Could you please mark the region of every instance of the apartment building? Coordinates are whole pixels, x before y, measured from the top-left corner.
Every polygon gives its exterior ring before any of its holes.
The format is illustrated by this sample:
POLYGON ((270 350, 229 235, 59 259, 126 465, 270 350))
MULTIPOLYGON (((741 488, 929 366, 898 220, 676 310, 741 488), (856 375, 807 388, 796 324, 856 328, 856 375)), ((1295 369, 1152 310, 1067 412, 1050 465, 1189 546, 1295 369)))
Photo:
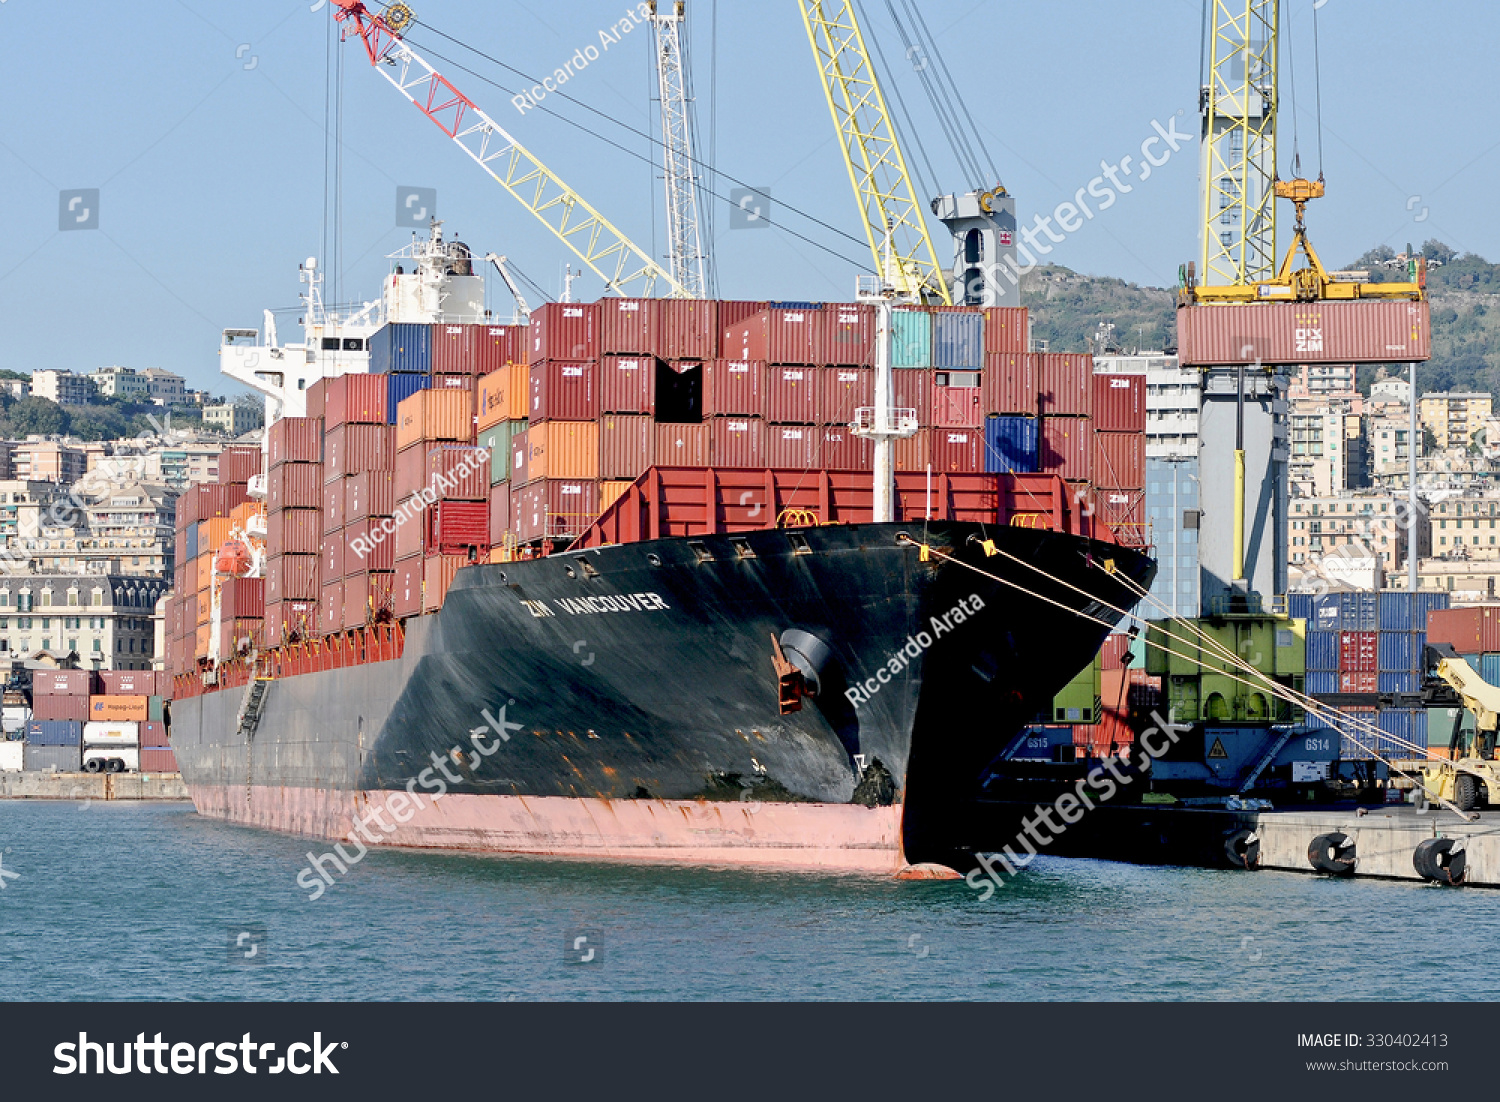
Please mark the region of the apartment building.
POLYGON ((1477 443, 1486 421, 1493 413, 1491 394, 1473 392, 1443 392, 1422 395, 1419 400, 1419 419, 1422 426, 1436 437, 1439 448, 1463 450, 1477 443))
POLYGON ((141 670, 150 669, 156 655, 155 614, 157 601, 166 593, 169 584, 165 578, 146 578, 121 575, 85 576, 62 574, 15 576, 0 574, 0 651, 13 659, 47 656, 57 660, 75 655, 82 668, 141 670))
POLYGON ((70 371, 49 369, 32 372, 31 395, 48 399, 59 404, 85 404, 96 396, 95 383, 87 376, 77 375, 70 371))

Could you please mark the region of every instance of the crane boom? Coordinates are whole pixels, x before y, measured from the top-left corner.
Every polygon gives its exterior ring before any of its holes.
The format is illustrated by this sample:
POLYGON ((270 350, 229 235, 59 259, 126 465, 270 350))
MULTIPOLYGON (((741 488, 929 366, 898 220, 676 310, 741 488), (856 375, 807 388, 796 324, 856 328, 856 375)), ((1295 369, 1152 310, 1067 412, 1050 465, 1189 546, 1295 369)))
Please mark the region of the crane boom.
POLYGON ((693 297, 677 280, 630 240, 422 58, 381 15, 374 14, 359 0, 333 0, 336 19, 359 34, 372 65, 483 169, 540 220, 604 281, 607 291, 626 297, 651 297, 662 283, 673 297, 693 297))
POLYGON ((509 290, 516 304, 518 312, 521 318, 529 322, 531 309, 514 281, 505 265, 506 259, 492 252, 486 255, 485 259, 493 264, 509 290))
POLYGON ((878 273, 901 294, 917 300, 929 299, 952 305, 950 290, 937 256, 912 180, 850 0, 798 0, 878 273))
POLYGON ((653 27, 661 113, 669 254, 672 275, 694 298, 705 298, 708 284, 706 260, 699 217, 698 186, 692 149, 692 131, 686 73, 681 36, 685 18, 685 0, 670 3, 671 11, 658 11, 656 0, 650 0, 649 19, 653 27))

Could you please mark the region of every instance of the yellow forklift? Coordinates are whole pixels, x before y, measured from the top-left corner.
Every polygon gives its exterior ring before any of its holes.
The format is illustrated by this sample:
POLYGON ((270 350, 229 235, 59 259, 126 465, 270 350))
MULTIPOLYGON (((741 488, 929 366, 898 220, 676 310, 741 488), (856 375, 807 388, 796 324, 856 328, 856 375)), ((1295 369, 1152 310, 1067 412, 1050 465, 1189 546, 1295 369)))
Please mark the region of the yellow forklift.
MULTIPOLYGON (((1427 647, 1428 685, 1427 700, 1430 705, 1449 708, 1453 721, 1448 743, 1450 758, 1424 761, 1419 772, 1427 800, 1448 800, 1466 813, 1493 802, 1500 807, 1500 762, 1496 758, 1496 739, 1500 718, 1500 688, 1489 684, 1448 644, 1427 647)), ((1434 732, 1429 731, 1429 745, 1441 745, 1434 732)))

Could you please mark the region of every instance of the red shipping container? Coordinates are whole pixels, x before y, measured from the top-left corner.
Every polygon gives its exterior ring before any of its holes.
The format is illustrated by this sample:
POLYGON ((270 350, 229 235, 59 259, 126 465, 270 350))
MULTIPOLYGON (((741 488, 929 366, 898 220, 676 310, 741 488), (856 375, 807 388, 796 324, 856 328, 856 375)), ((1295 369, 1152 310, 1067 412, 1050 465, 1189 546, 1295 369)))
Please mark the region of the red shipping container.
POLYGON ((314 463, 289 463, 272 468, 267 477, 267 504, 269 513, 292 508, 319 509, 322 505, 323 465, 314 463))
POLYGON ((809 366, 774 365, 769 368, 767 420, 774 423, 801 424, 817 424, 819 419, 819 386, 825 369, 809 366))
POLYGON ((527 347, 528 331, 526 326, 483 326, 476 339, 475 356, 475 375, 487 375, 511 363, 525 363, 530 360, 527 347))
POLYGON ((252 477, 260 473, 262 457, 259 447, 232 446, 221 452, 218 461, 218 484, 247 484, 252 477))
POLYGON ((259 648, 263 646, 264 622, 261 618, 249 619, 226 619, 220 621, 219 652, 222 659, 248 649, 252 646, 259 648))
POLYGON ((177 526, 185 530, 187 525, 208 519, 227 517, 234 508, 248 499, 245 486, 237 484, 196 484, 179 497, 177 504, 177 526))
POLYGON ((322 463, 323 422, 321 418, 308 418, 284 417, 270 425, 268 432, 268 462, 271 469, 285 463, 322 463))
POLYGON ((932 422, 934 428, 979 428, 984 420, 980 386, 952 385, 950 381, 955 377, 968 378, 978 377, 976 372, 962 372, 937 371, 933 373, 935 381, 932 393, 932 422))
POLYGON ((487 326, 438 323, 431 326, 432 367, 435 373, 448 375, 471 376, 476 374, 477 354, 479 340, 487 326))
POLYGON ((348 630, 358 629, 368 623, 381 622, 381 614, 392 610, 393 573, 386 572, 352 575, 344 581, 344 596, 343 629, 348 630))
POLYGON ((33 696, 87 696, 94 692, 94 677, 90 670, 36 670, 33 674, 33 696))
POLYGON ((268 606, 279 601, 316 601, 320 595, 319 580, 319 556, 315 554, 273 554, 267 559, 265 597, 268 606))
POLYGON ((383 517, 392 515, 395 505, 395 486, 394 473, 390 471, 366 472, 346 478, 344 485, 343 519, 346 525, 372 517, 383 517))
POLYGON ((1092 357, 1084 354, 1043 354, 1038 357, 1038 392, 1040 413, 1045 416, 1069 415, 1084 416, 1092 413, 1093 385, 1092 357))
POLYGON ((179 772, 173 751, 168 747, 148 747, 144 746, 140 749, 139 758, 140 768, 142 773, 162 773, 169 774, 179 772))
POLYGON ((433 445, 424 441, 420 441, 412 446, 398 452, 395 463, 393 484, 396 504, 399 505, 404 502, 413 494, 426 487, 426 452, 433 445))
MULTIPOLYGON (((635 415, 605 415, 599 420, 600 477, 606 479, 635 479, 652 465, 653 445, 656 433, 651 416, 635 415)), ((512 477, 519 485, 526 479, 512 477)))
POLYGON ((984 310, 984 350, 986 354, 1016 354, 1029 352, 1028 316, 1026 307, 995 307, 984 310))
POLYGON ((492 547, 503 546, 511 527, 512 501, 511 485, 507 482, 502 482, 491 487, 489 510, 489 521, 492 547))
POLYGON ((854 421, 856 408, 874 405, 874 374, 872 369, 859 367, 833 367, 822 372, 822 391, 818 414, 819 423, 847 425, 854 421))
POLYGON ((327 432, 343 424, 385 425, 389 423, 387 400, 390 381, 386 375, 355 374, 343 376, 327 381, 325 422, 327 432))
POLYGON ((1143 432, 1109 432, 1095 431, 1094 436, 1094 463, 1092 477, 1099 486, 1140 489, 1145 487, 1145 436, 1143 432))
POLYGON ((733 359, 728 353, 723 352, 724 338, 730 330, 769 308, 770 304, 766 301, 752 301, 730 300, 715 303, 718 314, 716 340, 720 345, 715 354, 733 359))
POLYGON ((1344 672, 1339 674, 1339 691, 1349 693, 1373 693, 1378 691, 1378 672, 1344 672))
MULTIPOLYGON (((711 464, 709 426, 702 424, 657 424, 653 460, 655 465, 667 467, 707 467, 711 464)), ((519 478, 513 474, 512 481, 518 484, 519 478)))
POLYGON ((1137 488, 1100 487, 1096 487, 1095 498, 1097 512, 1107 528, 1123 543, 1132 546, 1145 546, 1149 543, 1146 519, 1144 490, 1137 488))
MULTIPOLYGON (((1107 671, 1119 671, 1125 669, 1124 654, 1130 651, 1130 644, 1133 638, 1122 633, 1108 635, 1100 652, 1101 669, 1107 671)), ((1108 702, 1112 704, 1117 697, 1111 696, 1108 702)))
POLYGON ((658 312, 655 299, 606 298, 598 302, 598 352, 602 354, 656 354, 660 344, 658 337, 658 312))
POLYGON ((648 414, 653 412, 657 360, 653 355, 635 356, 605 356, 599 366, 599 408, 602 413, 648 414))
POLYGON ((1500 605, 1491 604, 1430 611, 1427 615, 1426 630, 1429 644, 1449 643, 1461 654, 1500 653, 1500 605))
POLYGON ((33 700, 32 718, 39 720, 66 720, 87 721, 89 717, 89 695, 34 695, 33 700))
POLYGON ((845 426, 821 427, 817 432, 817 465, 831 471, 869 471, 873 469, 873 443, 870 439, 854 436, 845 426))
POLYGON ((170 746, 165 723, 161 721, 148 721, 140 723, 140 740, 142 748, 156 748, 170 746))
POLYGON ((443 605, 448 590, 458 570, 469 563, 464 556, 452 556, 432 555, 424 559, 423 584, 423 612, 430 613, 439 610, 443 605))
POLYGON ((729 415, 760 417, 765 415, 767 368, 763 361, 738 361, 721 359, 705 361, 703 389, 703 410, 706 417, 729 415))
POLYGON ((323 524, 321 511, 314 509, 293 509, 269 513, 267 519, 267 555, 290 554, 317 555, 320 550, 323 524))
POLYGON ((566 420, 583 421, 596 419, 599 411, 598 395, 595 385, 596 363, 584 361, 547 360, 533 363, 530 370, 530 386, 529 421, 566 420))
POLYGON ((934 377, 932 371, 909 369, 893 371, 893 409, 914 409, 919 426, 926 427, 931 426, 931 391, 934 377))
MULTIPOLYGON (((224 579, 221 585, 221 615, 223 619, 236 620, 262 619, 265 614, 265 578, 230 577, 224 579)), ((156 690, 141 690, 126 689, 121 691, 156 696, 156 690)), ((106 687, 105 693, 116 691, 106 687)))
POLYGON ((427 527, 425 542, 428 554, 464 555, 472 548, 487 550, 491 545, 489 523, 489 502, 443 501, 431 506, 425 516, 427 527))
POLYGON ((1008 414, 1035 415, 1039 404, 1038 356, 1029 354, 986 354, 984 371, 981 382, 983 408, 986 415, 1004 415, 1008 414))
POLYGON ((326 394, 328 385, 333 380, 323 377, 307 387, 305 403, 306 409, 306 416, 314 418, 326 418, 326 394))
POLYGON ((341 630, 344 616, 344 588, 342 580, 323 586, 319 608, 317 632, 321 634, 328 634, 341 630))
POLYGON ((325 437, 324 481, 331 481, 365 471, 391 469, 395 452, 394 445, 395 427, 387 425, 345 424, 330 430, 325 437))
POLYGON ((549 536, 562 537, 580 535, 597 517, 597 483, 589 481, 545 479, 533 482, 514 491, 512 525, 518 539, 525 544, 549 536))
POLYGON ((717 355, 720 315, 720 304, 711 300, 669 298, 657 300, 657 344, 645 350, 666 359, 711 359, 717 355))
POLYGON ((781 309, 771 308, 725 329, 720 354, 723 358, 738 360, 761 360, 772 364, 813 365, 823 363, 826 350, 823 310, 817 309, 781 309))
MULTIPOLYGON (((367 518, 347 526, 343 532, 345 540, 344 573, 346 577, 370 571, 388 571, 393 569, 397 541, 394 520, 390 518, 367 518), (391 526, 387 531, 386 522, 391 526)), ((419 524, 416 518, 405 522, 410 525, 419 524)))
POLYGON ((1339 668, 1342 673, 1375 673, 1379 672, 1378 647, 1378 632, 1373 631, 1351 632, 1339 633, 1339 668))
POLYGON ((392 518, 394 529, 394 557, 397 562, 423 554, 425 550, 424 538, 426 523, 423 510, 409 512, 403 516, 399 515, 392 518))
POLYGON ((395 617, 402 618, 420 614, 422 610, 422 589, 424 561, 420 556, 410 559, 398 560, 393 576, 392 591, 392 609, 395 617))
POLYGON ((818 362, 833 365, 861 366, 873 364, 876 326, 874 307, 854 304, 829 304, 824 311, 824 353, 818 362))
MULTIPOLYGON (((598 304, 560 303, 547 303, 532 312, 529 321, 529 362, 577 360, 594 360, 597 356, 598 304)), ((559 419, 584 419, 565 417, 559 419)))
POLYGON ((897 472, 925 472, 931 464, 931 430, 924 427, 911 437, 901 438, 894 442, 894 464, 897 472))
POLYGON ((326 586, 337 580, 341 581, 345 574, 346 542, 343 530, 326 536, 322 544, 321 557, 320 576, 326 586))
POLYGON ((984 471, 984 434, 982 429, 932 428, 931 433, 931 452, 933 473, 979 473, 984 471))
POLYGON ((809 470, 817 465, 819 444, 821 439, 821 429, 807 425, 794 426, 770 425, 767 431, 766 460, 770 468, 790 470, 809 470))
POLYGON ((425 483, 433 488, 439 500, 482 502, 488 500, 490 468, 489 449, 465 445, 438 445, 428 449, 425 483))
POLYGON ((1093 417, 1099 431, 1144 433, 1146 422, 1146 376, 1142 374, 1094 374, 1093 379, 1093 417))
POLYGON ((1069 481, 1090 479, 1092 470, 1093 430, 1091 419, 1078 417, 1046 417, 1041 419, 1039 469, 1043 473, 1054 473, 1069 481))
POLYGON ((1185 366, 1252 364, 1385 363, 1424 361, 1430 357, 1431 331, 1428 302, 1366 300, 1339 302, 1258 302, 1247 304, 1220 304, 1183 307, 1176 312, 1180 362, 1185 366))
POLYGON ((325 533, 336 531, 345 526, 345 509, 344 505, 345 489, 344 480, 325 482, 322 492, 322 503, 323 529, 325 533))
POLYGON ((766 425, 761 419, 745 417, 724 417, 713 419, 710 423, 710 456, 713 467, 742 468, 762 468, 766 466, 766 425))

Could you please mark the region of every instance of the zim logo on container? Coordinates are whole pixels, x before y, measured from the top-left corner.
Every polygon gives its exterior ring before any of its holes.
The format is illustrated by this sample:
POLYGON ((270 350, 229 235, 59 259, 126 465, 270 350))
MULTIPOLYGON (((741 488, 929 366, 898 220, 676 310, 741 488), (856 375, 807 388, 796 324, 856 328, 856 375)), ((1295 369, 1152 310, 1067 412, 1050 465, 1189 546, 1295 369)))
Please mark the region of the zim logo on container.
POLYGON ((1320 353, 1324 351, 1324 344, 1321 328, 1315 328, 1308 327, 1294 329, 1295 351, 1299 353, 1320 353))

